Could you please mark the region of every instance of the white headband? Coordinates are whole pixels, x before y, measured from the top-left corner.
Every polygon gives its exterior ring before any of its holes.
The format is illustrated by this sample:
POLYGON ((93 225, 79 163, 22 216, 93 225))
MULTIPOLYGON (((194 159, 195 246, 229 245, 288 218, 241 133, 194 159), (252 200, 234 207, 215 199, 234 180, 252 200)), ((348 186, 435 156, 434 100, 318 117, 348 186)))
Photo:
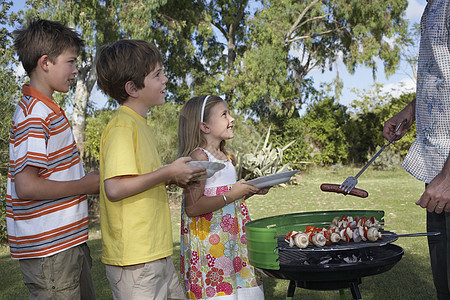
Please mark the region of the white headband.
POLYGON ((211 95, 207 95, 204 100, 203 103, 201 113, 201 122, 204 122, 204 114, 206 103, 208 99, 210 96, 211 95))

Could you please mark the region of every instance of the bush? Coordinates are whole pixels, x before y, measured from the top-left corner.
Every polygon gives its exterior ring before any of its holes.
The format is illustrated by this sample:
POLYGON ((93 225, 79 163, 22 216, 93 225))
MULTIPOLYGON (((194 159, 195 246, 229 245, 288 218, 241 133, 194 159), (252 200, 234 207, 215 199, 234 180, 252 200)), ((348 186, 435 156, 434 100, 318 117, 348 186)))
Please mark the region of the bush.
POLYGON ((272 127, 270 140, 275 146, 283 148, 283 146, 289 144, 292 140, 296 141, 283 152, 283 161, 292 165, 293 168, 298 169, 304 169, 311 160, 311 151, 312 149, 306 141, 305 134, 307 130, 303 121, 297 114, 294 114, 290 117, 286 117, 276 122, 272 127))
POLYGON ((315 102, 308 106, 306 113, 302 118, 308 141, 313 149, 312 156, 314 162, 320 165, 330 165, 338 163, 343 163, 347 161, 349 153, 349 144, 347 138, 348 135, 345 130, 346 126, 350 117, 345 106, 338 103, 336 99, 332 97, 324 95, 318 98, 315 102))
POLYGON ((237 179, 243 179, 247 180, 259 177, 278 173, 283 171, 290 170, 290 164, 283 164, 283 155, 285 150, 295 142, 295 140, 291 142, 282 148, 272 148, 272 143, 269 144, 270 130, 270 126, 269 128, 263 144, 260 150, 256 149, 254 153, 248 153, 244 154, 240 153, 237 154, 237 166, 236 164, 237 179))
MULTIPOLYGON (((393 149, 391 148, 386 148, 372 163, 372 164, 375 169, 382 170, 395 170, 401 163, 402 162, 402 158, 400 154, 393 149)), ((368 154, 367 157, 367 161, 369 161, 381 148, 382 147, 378 146, 373 154, 368 154)), ((393 145, 389 146, 393 148, 393 145)))

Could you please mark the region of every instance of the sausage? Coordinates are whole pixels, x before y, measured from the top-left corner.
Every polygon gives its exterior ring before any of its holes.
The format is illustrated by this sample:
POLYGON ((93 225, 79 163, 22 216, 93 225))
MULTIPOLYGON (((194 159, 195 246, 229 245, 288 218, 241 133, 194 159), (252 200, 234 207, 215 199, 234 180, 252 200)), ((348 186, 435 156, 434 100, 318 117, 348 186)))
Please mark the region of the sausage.
POLYGON ((322 191, 327 192, 332 192, 341 193, 345 195, 351 195, 359 197, 364 198, 368 197, 368 192, 364 190, 356 188, 353 188, 350 193, 347 193, 343 191, 344 190, 338 187, 341 185, 337 184, 322 184, 320 187, 322 191))

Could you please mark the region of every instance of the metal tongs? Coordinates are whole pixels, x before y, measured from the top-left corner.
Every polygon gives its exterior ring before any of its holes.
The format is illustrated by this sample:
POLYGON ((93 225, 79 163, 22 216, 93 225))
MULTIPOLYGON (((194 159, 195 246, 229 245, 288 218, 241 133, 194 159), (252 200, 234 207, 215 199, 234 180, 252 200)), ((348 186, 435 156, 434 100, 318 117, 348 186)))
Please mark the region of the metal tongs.
POLYGON ((400 128, 407 120, 408 119, 405 119, 399 123, 396 127, 393 135, 369 161, 357 174, 357 175, 353 177, 351 176, 346 179, 340 186, 339 188, 343 190, 344 192, 349 193, 350 193, 357 184, 358 182, 357 178, 361 175, 374 160, 378 157, 380 153, 396 139, 397 135, 395 134, 400 128))

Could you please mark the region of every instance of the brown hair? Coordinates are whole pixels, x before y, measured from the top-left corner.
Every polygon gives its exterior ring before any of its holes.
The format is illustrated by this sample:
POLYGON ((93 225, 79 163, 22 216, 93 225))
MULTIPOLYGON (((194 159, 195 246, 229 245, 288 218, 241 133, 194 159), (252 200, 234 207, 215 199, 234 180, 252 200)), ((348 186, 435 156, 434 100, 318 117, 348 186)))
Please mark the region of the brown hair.
POLYGON ((125 89, 125 84, 131 80, 139 90, 145 87, 144 82, 145 77, 156 68, 158 64, 162 65, 162 56, 159 50, 154 45, 142 40, 120 40, 112 45, 106 46, 102 49, 96 64, 96 68, 98 77, 97 84, 105 93, 116 100, 119 104, 123 104, 129 96, 125 89))
POLYGON ((60 22, 38 19, 31 19, 26 27, 14 31, 15 36, 14 47, 21 62, 29 77, 35 68, 40 57, 47 54, 51 62, 55 62, 56 58, 65 51, 70 50, 74 50, 78 55, 84 44, 84 42, 78 33, 62 24, 60 22))
MULTIPOLYGON (((206 141, 201 132, 200 128, 201 118, 201 114, 203 103, 207 95, 201 95, 201 96, 190 98, 184 105, 180 113, 178 131, 178 157, 189 156, 193 150, 194 150, 198 147, 206 147, 206 141)), ((209 119, 211 110, 217 103, 224 102, 223 99, 218 96, 211 95, 207 100, 204 111, 204 119, 205 123, 209 119)), ((231 152, 227 151, 225 148, 225 140, 222 140, 220 144, 220 150, 226 154, 234 163, 234 157, 231 152)))

